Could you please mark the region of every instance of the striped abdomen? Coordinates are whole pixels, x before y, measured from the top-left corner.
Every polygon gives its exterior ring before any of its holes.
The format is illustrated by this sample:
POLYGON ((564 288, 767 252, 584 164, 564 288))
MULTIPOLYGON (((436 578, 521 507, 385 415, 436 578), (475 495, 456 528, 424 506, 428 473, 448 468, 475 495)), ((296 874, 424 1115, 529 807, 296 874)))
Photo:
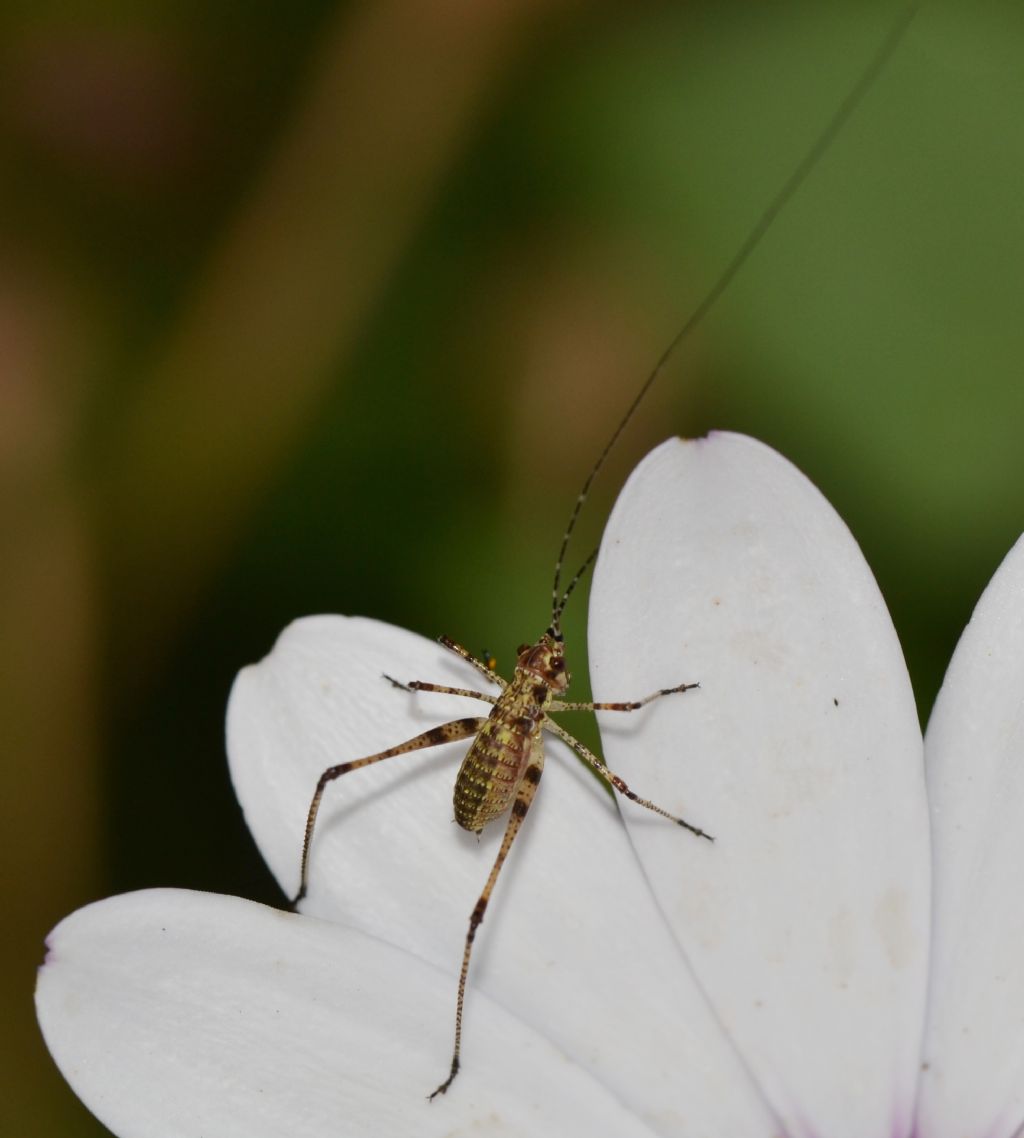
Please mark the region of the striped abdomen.
POLYGON ((543 708, 531 697, 526 698, 513 684, 504 694, 470 747, 459 770, 454 789, 454 809, 456 822, 466 830, 478 832, 491 820, 509 808, 535 747, 539 749, 543 708))

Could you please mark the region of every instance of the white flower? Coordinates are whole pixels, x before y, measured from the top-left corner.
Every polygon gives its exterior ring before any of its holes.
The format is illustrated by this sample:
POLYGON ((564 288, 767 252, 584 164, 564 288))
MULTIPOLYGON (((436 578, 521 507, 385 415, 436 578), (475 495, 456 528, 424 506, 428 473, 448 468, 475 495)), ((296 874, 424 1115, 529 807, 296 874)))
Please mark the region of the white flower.
MULTIPOLYGON (((118 1136, 190 1136, 677 1135, 693 1138, 1010 1138, 1024 1123, 1024 546, 1016 546, 987 589, 951 663, 924 749, 901 651, 874 581, 845 526, 807 479, 765 446, 736 435, 662 445, 634 472, 608 524, 592 591, 590 637, 596 698, 634 698, 656 688, 699 679, 702 688, 601 722, 606 759, 637 790, 716 835, 712 846, 625 802, 620 809, 563 747, 551 741, 542 785, 477 938, 467 1002, 462 1072, 445 1098, 424 1101, 449 1065, 457 968, 469 913, 488 872, 502 824, 478 840, 450 824, 456 745, 389 760, 330 784, 314 842, 310 891, 300 917, 226 897, 156 890, 103 901, 68 917, 51 935, 37 995, 40 1022, 53 1055, 79 1096, 118 1136)), ((438 645, 374 621, 320 616, 290 626, 267 659, 238 676, 228 713, 232 775, 250 825, 285 892, 296 890, 302 829, 312 788, 323 767, 379 750, 443 721, 476 713, 468 700, 396 690, 381 673, 477 688, 482 678, 438 645)))

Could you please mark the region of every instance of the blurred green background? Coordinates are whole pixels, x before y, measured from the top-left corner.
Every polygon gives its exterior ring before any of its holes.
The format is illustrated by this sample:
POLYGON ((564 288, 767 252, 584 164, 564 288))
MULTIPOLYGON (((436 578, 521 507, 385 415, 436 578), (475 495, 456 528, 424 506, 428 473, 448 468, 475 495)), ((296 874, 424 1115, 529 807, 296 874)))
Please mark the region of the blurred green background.
MULTIPOLYGON (((0 548, 5 913, 0 1131, 13 1135, 104 1135, 50 1064, 33 1019, 30 994, 46 931, 72 908, 117 891, 170 884, 279 900, 241 821, 227 778, 221 733, 225 700, 235 670, 265 653, 288 620, 314 611, 361 613, 494 651, 507 671, 514 646, 544 628, 554 551, 580 482, 639 383, 885 36, 898 5, 429 0, 416 4, 66 4, 6 4, 0 16, 0 548)), ((1024 526, 1024 287, 1024 10, 1019 3, 927 4, 860 111, 705 325, 675 360, 619 446, 587 509, 575 555, 586 554, 627 471, 662 437, 728 427, 761 436, 797 463, 830 497, 859 540, 889 601, 925 719, 954 643, 987 579, 1024 526)), ((576 603, 566 622, 581 676, 586 604, 576 603)))

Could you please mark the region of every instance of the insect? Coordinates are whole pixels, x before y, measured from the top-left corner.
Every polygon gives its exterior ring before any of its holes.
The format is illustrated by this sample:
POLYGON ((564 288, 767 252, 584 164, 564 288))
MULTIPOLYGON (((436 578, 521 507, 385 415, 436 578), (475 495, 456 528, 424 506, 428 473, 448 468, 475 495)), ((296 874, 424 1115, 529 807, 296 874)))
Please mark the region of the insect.
POLYGON ((713 841, 710 834, 638 795, 595 754, 550 717, 552 713, 564 711, 637 711, 658 698, 695 689, 697 683, 686 683, 653 692, 642 699, 618 702, 568 702, 561 699, 572 680, 566 662, 560 618, 570 595, 597 553, 591 554, 564 592, 559 595, 560 561, 555 574, 551 624, 536 643, 519 646, 513 680, 507 681, 461 646, 445 636, 439 641, 500 687, 498 695, 415 680, 405 683, 388 676, 383 677, 395 686, 411 692, 442 693, 481 700, 492 705, 490 715, 447 721, 385 751, 327 768, 319 778, 309 810, 304 837, 299 891, 294 899, 295 905, 305 896, 312 839, 323 794, 328 784, 341 776, 386 759, 464 739, 472 740, 458 773, 454 791, 454 818, 463 829, 478 833, 494 819, 509 811, 504 837, 487 881, 471 913, 459 978, 455 1024, 455 1040, 449 1075, 428 1097, 445 1093, 459 1071, 464 999, 473 944, 502 867, 533 800, 544 766, 543 732, 549 732, 567 744, 620 794, 698 836, 713 841))
POLYGON ((512 680, 498 676, 489 657, 485 663, 450 638, 442 637, 440 642, 499 688, 497 695, 420 680, 405 682, 386 675, 384 679, 404 691, 453 695, 479 700, 491 705, 490 714, 447 721, 383 751, 330 766, 320 775, 309 807, 302 844, 300 886, 292 904, 298 904, 306 894, 313 837, 326 788, 342 776, 387 759, 461 740, 470 741, 456 778, 453 797, 455 821, 466 830, 479 833, 489 822, 509 813, 495 861, 470 916, 458 982, 453 1050, 448 1075, 429 1096, 431 1100, 446 1093, 460 1070, 464 1003, 473 945, 502 868, 537 791, 544 765, 543 737, 546 732, 563 741, 619 794, 703 839, 714 841, 708 832, 637 794, 594 753, 551 717, 562 711, 636 712, 660 698, 684 693, 700 686, 695 682, 684 682, 652 692, 642 698, 613 702, 573 702, 563 699, 571 683, 560 622, 568 601, 598 554, 594 549, 563 590, 562 572, 569 543, 594 479, 634 414, 680 344, 705 317, 844 126, 895 49, 917 8, 912 4, 905 9, 859 79, 753 227, 733 257, 659 359, 618 424, 586 478, 571 511, 556 561, 551 596, 551 623, 535 643, 520 645, 512 680))

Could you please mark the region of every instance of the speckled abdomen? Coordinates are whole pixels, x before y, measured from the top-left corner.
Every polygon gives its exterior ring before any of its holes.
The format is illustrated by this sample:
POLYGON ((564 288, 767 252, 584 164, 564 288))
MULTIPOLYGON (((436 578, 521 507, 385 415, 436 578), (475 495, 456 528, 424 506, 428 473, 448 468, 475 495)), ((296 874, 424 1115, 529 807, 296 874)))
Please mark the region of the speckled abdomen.
POLYGON ((540 723, 544 712, 534 704, 523 709, 521 697, 517 700, 500 701, 470 747, 459 770, 454 789, 454 818, 463 829, 480 832, 486 824, 509 808, 533 751, 540 744, 540 723))

